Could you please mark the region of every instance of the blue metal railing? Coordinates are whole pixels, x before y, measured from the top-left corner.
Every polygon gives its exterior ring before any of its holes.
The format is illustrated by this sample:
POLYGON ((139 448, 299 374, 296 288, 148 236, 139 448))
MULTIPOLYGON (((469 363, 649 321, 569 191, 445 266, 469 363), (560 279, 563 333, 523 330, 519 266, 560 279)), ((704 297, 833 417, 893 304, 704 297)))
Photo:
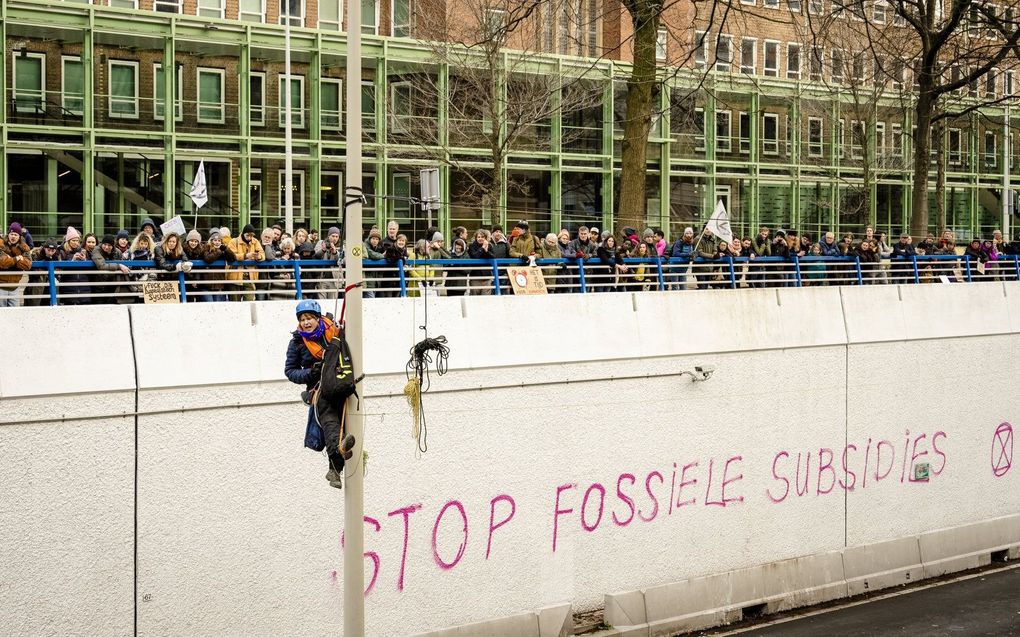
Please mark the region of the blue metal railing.
MULTIPOLYGON (((680 258, 624 259, 622 263, 631 269, 627 274, 617 274, 599 259, 539 259, 536 264, 547 271, 556 267, 556 278, 568 277, 571 282, 563 291, 589 292, 636 285, 643 289, 667 290, 685 287, 688 275, 692 276, 700 287, 726 287, 735 290, 740 284, 763 287, 833 284, 864 285, 879 274, 892 283, 920 283, 923 278, 937 278, 936 270, 952 276, 958 266, 965 282, 975 281, 977 266, 968 255, 925 255, 866 263, 855 257, 725 257, 713 260, 680 258), (635 266, 645 266, 641 279, 634 278, 635 266), (770 270, 776 276, 770 279, 767 274, 770 270)), ((155 275, 162 280, 177 280, 182 302, 195 293, 204 296, 202 288, 210 283, 207 279, 217 272, 225 277, 256 272, 261 276, 261 285, 280 284, 285 290, 276 289, 273 295, 299 299, 310 293, 309 284, 314 283, 321 295, 324 275, 338 272, 338 262, 330 260, 290 260, 269 262, 193 262, 191 273, 158 270, 153 261, 110 261, 131 267, 132 275, 100 271, 89 261, 37 261, 32 264, 32 272, 45 273, 45 279, 28 284, 36 289, 47 288, 38 296, 54 306, 74 295, 61 292, 61 288, 86 286, 90 284, 112 286, 116 283, 96 283, 104 276, 119 276, 120 285, 138 285, 131 277, 139 273, 155 275), (69 274, 90 276, 90 282, 61 282, 62 277, 69 274), (283 281, 273 277, 284 273, 289 277, 283 281)), ((521 260, 429 259, 404 261, 400 264, 380 260, 363 262, 371 289, 402 297, 417 293, 408 279, 417 279, 420 286, 434 284, 437 271, 456 272, 465 282, 463 290, 467 291, 467 279, 482 281, 487 293, 502 295, 505 291, 503 267, 521 265, 521 260)), ((986 264, 985 278, 1010 278, 1020 281, 1020 255, 1002 255, 986 264)), ((238 282, 224 277, 212 283, 229 286, 238 282)), ((122 292, 119 296, 138 296, 122 292)))

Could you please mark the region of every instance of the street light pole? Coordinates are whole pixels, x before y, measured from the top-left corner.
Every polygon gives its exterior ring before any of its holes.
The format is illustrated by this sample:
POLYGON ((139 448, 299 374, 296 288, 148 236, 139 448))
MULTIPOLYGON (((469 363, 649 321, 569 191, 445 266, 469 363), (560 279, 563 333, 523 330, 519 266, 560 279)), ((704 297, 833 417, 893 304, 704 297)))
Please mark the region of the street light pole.
MULTIPOLYGON (((362 208, 361 197, 362 175, 361 68, 361 0, 348 0, 346 102, 346 159, 344 216, 345 238, 344 254, 347 285, 362 283, 362 208)), ((346 466, 344 492, 344 527, 345 539, 343 559, 344 613, 344 637, 363 637, 365 633, 364 610, 364 568, 363 561, 364 539, 364 505, 363 458, 364 426, 361 399, 348 399, 346 432, 355 437, 354 455, 346 466)), ((355 374, 363 374, 363 329, 362 287, 351 290, 346 297, 346 335, 355 374)))
POLYGON ((284 180, 284 195, 285 231, 289 234, 293 234, 293 148, 292 125, 292 91, 291 68, 291 27, 290 23, 291 17, 288 12, 285 24, 284 39, 285 39, 284 82, 283 94, 285 123, 284 128, 285 161, 284 180))

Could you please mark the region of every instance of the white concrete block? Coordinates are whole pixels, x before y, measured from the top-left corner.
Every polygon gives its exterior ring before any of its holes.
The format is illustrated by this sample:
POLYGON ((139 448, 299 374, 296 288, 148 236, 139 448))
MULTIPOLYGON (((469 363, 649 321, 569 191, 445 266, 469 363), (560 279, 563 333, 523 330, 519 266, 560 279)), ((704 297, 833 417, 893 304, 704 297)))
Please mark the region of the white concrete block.
POLYGON ((646 611, 644 595, 642 591, 628 591, 626 592, 610 593, 605 595, 604 620, 609 626, 632 626, 644 624, 648 621, 646 611))
POLYGON ((945 529, 941 529, 922 534, 918 539, 925 577, 932 577, 986 565, 990 563, 990 554, 994 551, 1007 549, 1020 543, 1020 516, 1014 515, 945 529))
POLYGON ((567 637, 573 634, 573 618, 572 605, 568 603, 541 608, 536 611, 538 617, 539 629, 539 637, 567 637))
POLYGON ((415 637, 539 637, 538 615, 533 613, 515 615, 422 633, 418 633, 415 637))
POLYGON ((840 552, 835 551, 814 555, 801 557, 763 565, 762 570, 770 613, 803 606, 816 604, 848 596, 848 589, 844 577, 842 556, 840 552))
POLYGON ((916 537, 908 537, 889 541, 847 548, 843 552, 844 572, 850 596, 914 582, 922 578, 923 572, 918 541, 916 537))

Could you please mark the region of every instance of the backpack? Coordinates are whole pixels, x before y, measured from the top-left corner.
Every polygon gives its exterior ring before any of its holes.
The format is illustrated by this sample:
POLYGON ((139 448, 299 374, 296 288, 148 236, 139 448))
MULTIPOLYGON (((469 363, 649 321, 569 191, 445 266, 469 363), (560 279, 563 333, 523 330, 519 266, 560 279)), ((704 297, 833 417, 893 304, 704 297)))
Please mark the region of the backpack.
POLYGON ((347 399, 352 395, 357 395, 356 384, 360 379, 355 377, 350 350, 345 338, 345 333, 341 330, 340 334, 331 340, 323 356, 323 361, 321 379, 319 385, 319 399, 324 399, 337 410, 341 412, 347 399))

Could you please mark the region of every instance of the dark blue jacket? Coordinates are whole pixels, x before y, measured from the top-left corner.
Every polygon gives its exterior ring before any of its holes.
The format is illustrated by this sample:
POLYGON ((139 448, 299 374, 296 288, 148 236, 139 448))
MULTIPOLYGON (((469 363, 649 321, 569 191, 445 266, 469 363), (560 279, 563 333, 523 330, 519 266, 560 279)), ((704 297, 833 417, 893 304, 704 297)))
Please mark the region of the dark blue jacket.
MULTIPOLYGON (((306 384, 306 389, 310 389, 314 386, 318 379, 313 380, 311 369, 314 363, 318 362, 305 345, 302 337, 295 330, 287 349, 285 365, 285 374, 290 381, 296 384, 306 384)), ((333 316, 327 312, 326 317, 333 321, 333 316)), ((321 343, 325 349, 327 344, 324 339, 321 343)))

